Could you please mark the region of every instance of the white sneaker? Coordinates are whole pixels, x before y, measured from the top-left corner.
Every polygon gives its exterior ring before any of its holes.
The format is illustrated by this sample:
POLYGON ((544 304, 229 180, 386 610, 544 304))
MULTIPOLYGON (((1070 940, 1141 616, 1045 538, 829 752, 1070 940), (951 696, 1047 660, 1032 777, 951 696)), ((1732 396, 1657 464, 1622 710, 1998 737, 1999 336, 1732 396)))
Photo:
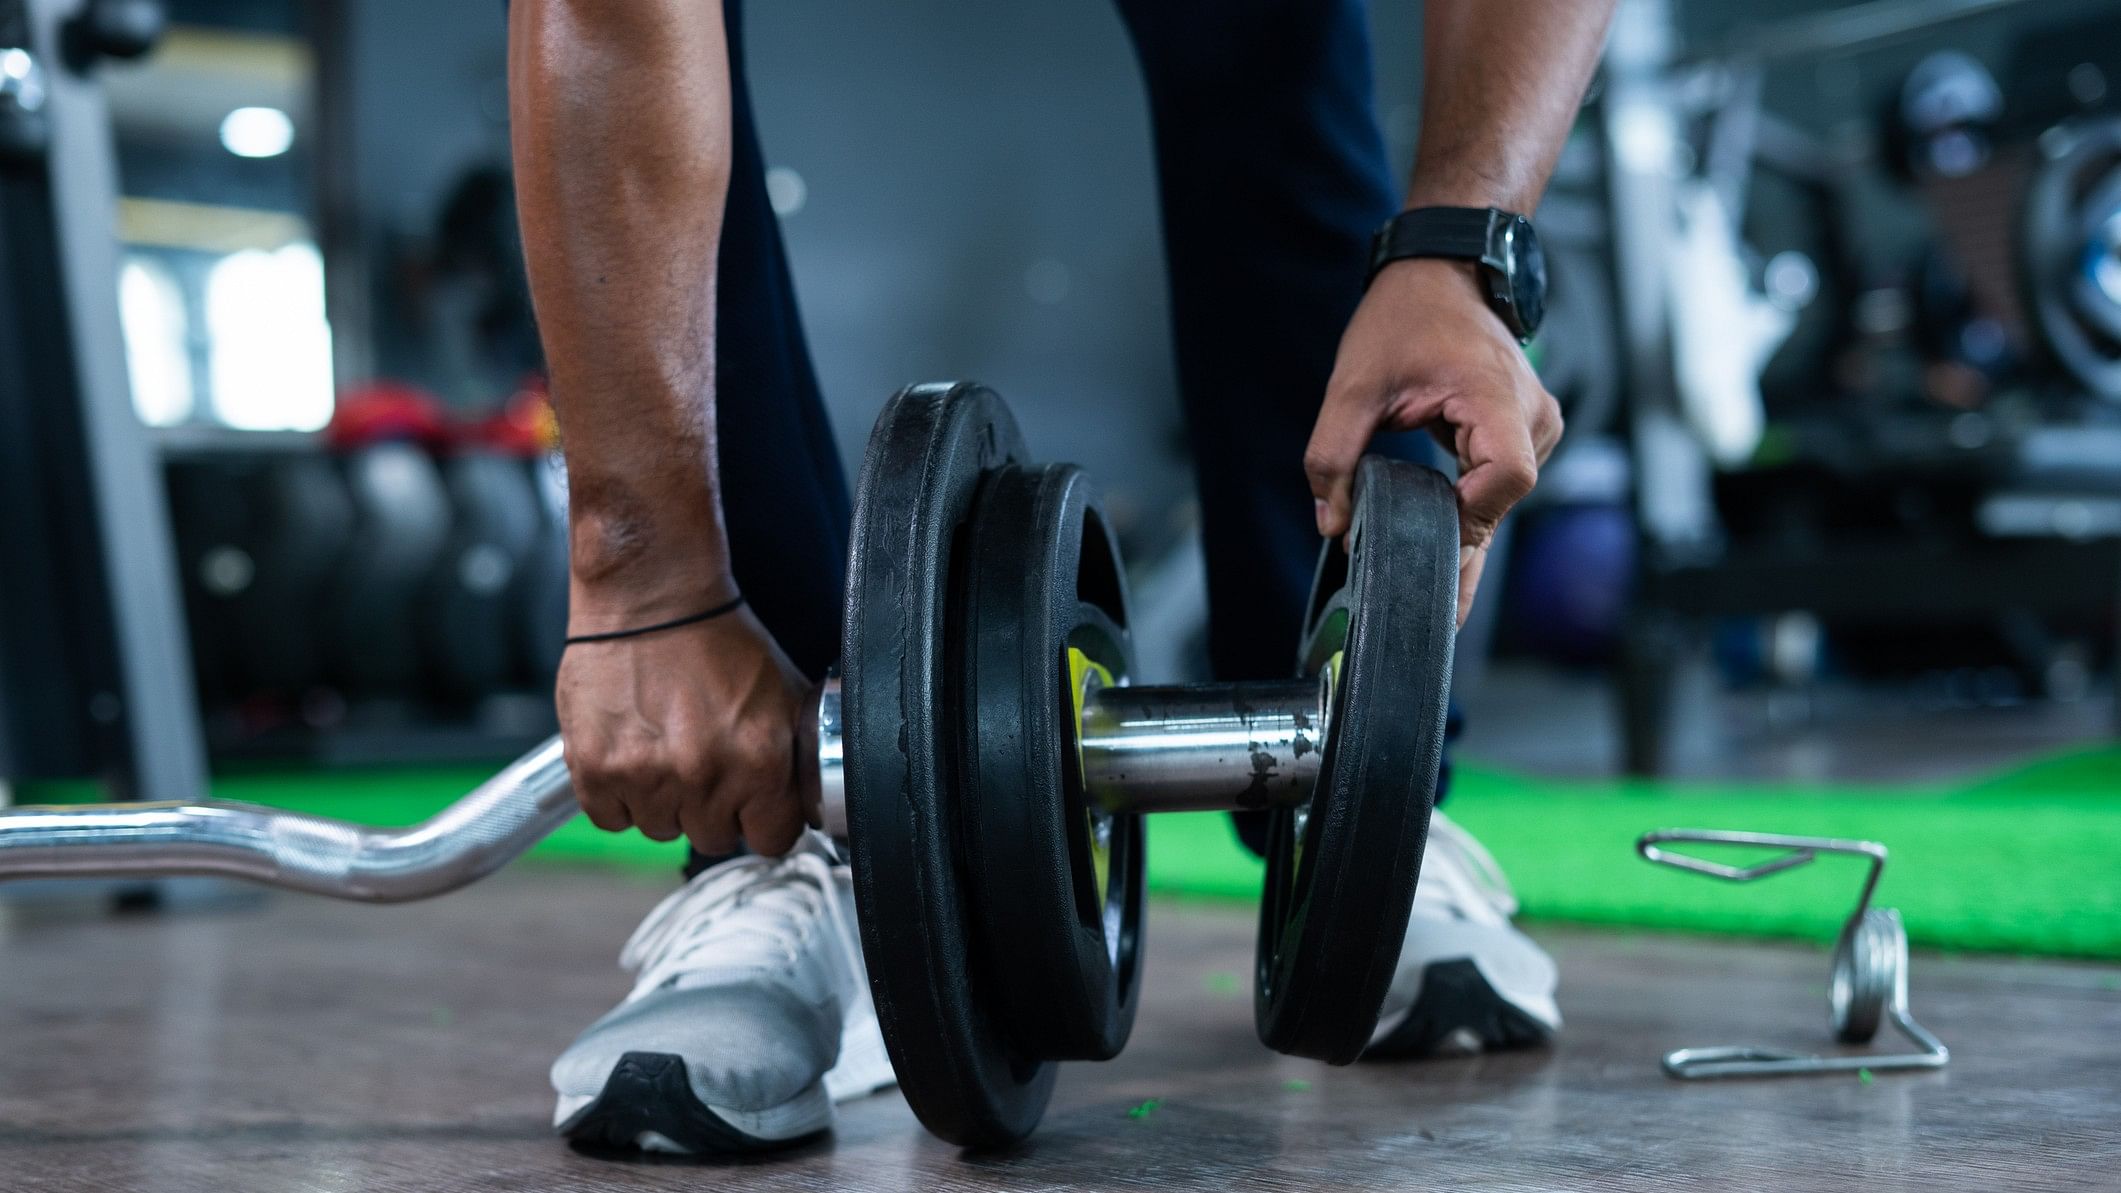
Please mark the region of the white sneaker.
POLYGON ((1518 903, 1498 865, 1478 841, 1439 811, 1432 814, 1427 845, 1400 960, 1366 1057, 1461 1055, 1492 1049, 1545 1044, 1560 1029, 1562 1019, 1554 997, 1558 971, 1547 953, 1510 923, 1518 903))
POLYGON ((626 944, 619 962, 639 975, 629 996, 584 1032, 552 1065, 556 1130, 580 1144, 681 1153, 750 1151, 791 1143, 831 1128, 834 1102, 881 1089, 894 1081, 868 992, 847 865, 839 863, 828 840, 813 831, 785 858, 737 857, 702 872, 652 910, 626 944))

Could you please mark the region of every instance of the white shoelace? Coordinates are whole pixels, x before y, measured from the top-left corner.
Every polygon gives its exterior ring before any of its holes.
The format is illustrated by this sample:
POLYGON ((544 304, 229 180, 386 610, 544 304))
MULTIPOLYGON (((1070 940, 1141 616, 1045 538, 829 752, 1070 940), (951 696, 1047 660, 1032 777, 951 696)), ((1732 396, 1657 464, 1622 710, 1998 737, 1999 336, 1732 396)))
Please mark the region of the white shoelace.
POLYGON ((621 951, 620 966, 638 974, 629 1002, 693 972, 780 969, 794 966, 812 933, 821 927, 832 935, 843 982, 858 986, 865 975, 855 938, 854 907, 841 895, 833 864, 822 843, 808 838, 783 858, 745 856, 720 863, 673 892, 645 917, 621 951))
POLYGON ((1466 917, 1506 922, 1516 912, 1518 904, 1508 880, 1490 853, 1469 833, 1438 810, 1431 816, 1426 858, 1421 874, 1420 887, 1436 886, 1436 894, 1466 917))

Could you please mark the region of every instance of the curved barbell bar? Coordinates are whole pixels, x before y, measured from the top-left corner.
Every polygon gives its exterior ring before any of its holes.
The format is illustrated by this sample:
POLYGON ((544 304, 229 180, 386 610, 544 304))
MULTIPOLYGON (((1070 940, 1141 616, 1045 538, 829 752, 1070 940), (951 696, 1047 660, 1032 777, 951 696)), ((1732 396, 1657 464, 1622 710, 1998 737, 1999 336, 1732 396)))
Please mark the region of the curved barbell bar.
POLYGON ((37 878, 220 876, 353 901, 388 903, 428 898, 458 889, 504 866, 578 813, 559 738, 555 735, 425 822, 400 828, 371 827, 292 811, 230 801, 31 806, 0 810, 0 881, 37 878))
MULTIPOLYGON (((572 818, 577 808, 560 738, 555 735, 425 822, 401 828, 372 827, 271 807, 226 801, 35 806, 0 809, 0 879, 217 876, 343 899, 383 904, 446 894, 498 870, 572 818)), ((1330 698, 1329 677, 1265 684, 1114 688, 1089 702, 1081 735, 1093 789, 1110 810, 1142 812, 1254 806, 1263 770, 1278 777, 1261 798, 1291 804, 1307 798, 1315 781, 1330 698)), ((821 684, 800 732, 805 751, 814 751, 820 800, 816 822, 834 837, 847 832, 840 685, 835 675, 821 684)))

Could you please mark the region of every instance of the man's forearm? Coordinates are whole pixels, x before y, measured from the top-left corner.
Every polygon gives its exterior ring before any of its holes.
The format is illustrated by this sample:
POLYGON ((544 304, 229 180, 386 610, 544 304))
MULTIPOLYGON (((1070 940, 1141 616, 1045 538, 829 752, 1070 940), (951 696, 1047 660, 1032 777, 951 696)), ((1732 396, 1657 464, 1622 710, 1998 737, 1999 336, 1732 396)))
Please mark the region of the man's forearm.
POLYGON ((1497 207, 1529 214, 1537 204, 1595 67, 1615 0, 1427 0, 1424 25, 1424 88, 1417 156, 1407 206, 1497 207))
POLYGON ((730 168, 730 107, 727 57, 720 5, 704 0, 517 0, 511 5, 509 59, 513 154, 528 272, 567 454, 578 631, 663 612, 679 615, 728 587, 726 549, 715 485, 714 379, 715 281, 719 237, 730 168))

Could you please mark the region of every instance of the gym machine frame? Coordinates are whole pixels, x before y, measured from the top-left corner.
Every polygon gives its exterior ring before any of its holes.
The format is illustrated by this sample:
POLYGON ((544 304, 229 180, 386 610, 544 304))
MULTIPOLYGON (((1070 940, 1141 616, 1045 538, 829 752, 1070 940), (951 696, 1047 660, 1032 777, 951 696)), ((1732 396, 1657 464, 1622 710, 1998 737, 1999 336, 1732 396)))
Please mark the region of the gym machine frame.
POLYGON ((1756 155, 1791 161, 1812 155, 1786 125, 1759 110, 1760 73, 1765 64, 1827 53, 1851 54, 1898 42, 1942 23, 2025 5, 2029 0, 1882 0, 1745 24, 1713 45, 1683 46, 1674 0, 1622 0, 1603 60, 1604 89, 1595 106, 1605 170, 1627 399, 1621 433, 1631 462, 1633 511, 1642 542, 1633 607, 1626 621, 1613 674, 1624 765, 1631 775, 1662 773, 1679 677, 1707 618, 1807 611, 1821 618, 1940 622, 2010 606, 2038 613, 2078 611, 2089 593, 2112 592, 2121 567, 2121 543, 2111 537, 1989 536, 1943 544, 1873 534, 1821 551, 1733 544, 1719 516, 1712 491, 1714 467, 1682 417, 1670 327, 1676 318, 1664 266, 1683 121, 1701 115, 1687 85, 1712 71, 1725 79, 1701 172, 1734 212, 1741 210, 1746 176, 1756 155))
POLYGON ((116 169, 107 104, 94 72, 98 60, 145 53, 161 29, 153 11, 86 0, 0 0, 0 433, 0 552, 0 602, 11 610, 0 644, 0 778, 96 772, 124 796, 158 800, 191 799, 206 789, 206 767, 163 493, 153 447, 132 406, 117 299, 116 169))

